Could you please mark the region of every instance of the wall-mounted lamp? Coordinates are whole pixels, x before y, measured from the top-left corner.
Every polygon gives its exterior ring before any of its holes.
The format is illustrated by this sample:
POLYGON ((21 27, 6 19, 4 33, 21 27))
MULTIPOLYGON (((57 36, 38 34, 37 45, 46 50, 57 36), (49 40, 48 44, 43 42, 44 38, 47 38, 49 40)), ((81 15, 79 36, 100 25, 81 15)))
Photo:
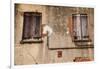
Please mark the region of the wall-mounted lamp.
POLYGON ((88 45, 91 45, 91 42, 89 40, 88 45))
POLYGON ((69 28, 67 28, 66 34, 69 34, 69 28))

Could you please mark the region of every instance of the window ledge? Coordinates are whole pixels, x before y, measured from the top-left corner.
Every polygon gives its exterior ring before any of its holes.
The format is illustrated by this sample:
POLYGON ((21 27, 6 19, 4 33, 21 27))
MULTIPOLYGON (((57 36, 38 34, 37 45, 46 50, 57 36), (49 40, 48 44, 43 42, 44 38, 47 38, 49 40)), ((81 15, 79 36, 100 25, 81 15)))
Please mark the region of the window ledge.
POLYGON ((90 39, 80 40, 75 40, 77 39, 73 40, 73 42, 91 42, 91 40, 90 39))
POLYGON ((30 43, 28 44, 35 43, 43 43, 43 40, 39 39, 25 39, 27 40, 22 40, 21 39, 20 44, 27 44, 30 43))

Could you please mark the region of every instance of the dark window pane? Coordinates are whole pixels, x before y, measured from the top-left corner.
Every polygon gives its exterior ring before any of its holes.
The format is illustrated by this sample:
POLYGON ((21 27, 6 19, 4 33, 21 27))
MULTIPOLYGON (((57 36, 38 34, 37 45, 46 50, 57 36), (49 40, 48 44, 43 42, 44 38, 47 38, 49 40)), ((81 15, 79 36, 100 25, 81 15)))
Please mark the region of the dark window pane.
POLYGON ((24 14, 24 20, 23 33, 23 39, 31 39, 35 37, 40 37, 40 29, 41 17, 40 13, 38 14, 39 13, 26 12, 24 14))
POLYGON ((35 35, 34 37, 39 37, 40 35, 40 21, 41 17, 39 16, 35 16, 36 21, 35 25, 36 23, 35 29, 35 33, 34 31, 35 35))
POLYGON ((30 26, 31 20, 31 16, 25 15, 24 16, 24 28, 23 35, 23 39, 29 39, 30 37, 30 33, 29 35, 30 31, 30 26))

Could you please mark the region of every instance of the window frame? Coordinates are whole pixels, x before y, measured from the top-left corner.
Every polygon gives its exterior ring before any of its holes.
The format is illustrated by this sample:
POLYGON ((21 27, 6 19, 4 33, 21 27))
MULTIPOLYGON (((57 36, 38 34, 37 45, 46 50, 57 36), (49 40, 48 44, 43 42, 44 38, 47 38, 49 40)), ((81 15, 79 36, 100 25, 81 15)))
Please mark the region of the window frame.
MULTIPOLYGON (((24 12, 24 15, 23 16, 24 19, 23 19, 23 31, 22 31, 22 39, 21 42, 19 43, 24 44, 24 43, 42 43, 43 41, 42 41, 42 28, 41 25, 42 25, 42 13, 41 12, 24 12), (26 22, 25 22, 25 15, 29 14, 29 16, 34 16, 37 17, 37 16, 40 16, 40 24, 39 24, 39 37, 34 37, 34 36, 30 38, 25 39, 24 37, 26 36, 24 35, 25 34, 25 28, 27 29, 27 27, 25 27, 25 24, 26 22)), ((37 23, 35 22, 35 23, 37 23)), ((32 18, 32 17, 31 17, 32 18)), ((35 25, 36 25, 36 24, 35 25)))
MULTIPOLYGON (((81 28, 80 30, 81 30, 80 32, 81 32, 81 39, 79 41, 83 41, 84 40, 84 38, 88 38, 89 39, 89 34, 88 34, 88 14, 72 14, 72 27, 74 28, 72 29, 72 36, 73 38, 72 38, 74 42, 75 40, 78 41, 77 37, 78 38, 78 36, 75 33, 74 29, 76 28, 76 26, 74 26, 75 25, 74 23, 76 23, 74 22, 74 18, 77 19, 75 17, 77 17, 77 15, 79 15, 79 20, 80 22, 79 23, 80 23, 80 25, 81 25, 80 28, 81 28), (86 36, 83 37, 83 34, 82 33, 83 33, 83 30, 82 29, 83 26, 82 26, 82 16, 86 16, 86 34, 85 34, 86 36), (75 28, 74 27, 75 27, 75 28)), ((77 22, 77 21, 76 21, 77 22)), ((76 31, 77 32, 77 31, 76 31)))

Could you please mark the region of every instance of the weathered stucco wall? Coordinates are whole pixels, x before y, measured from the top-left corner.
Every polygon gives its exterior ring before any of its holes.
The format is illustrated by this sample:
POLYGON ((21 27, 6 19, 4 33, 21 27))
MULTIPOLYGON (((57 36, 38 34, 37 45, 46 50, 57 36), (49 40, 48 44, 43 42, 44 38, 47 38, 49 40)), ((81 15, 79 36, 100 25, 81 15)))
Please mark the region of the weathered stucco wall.
POLYGON ((41 12, 42 14, 42 24, 47 24, 53 29, 53 33, 49 38, 49 48, 63 48, 72 47, 76 47, 74 43, 73 44, 70 32, 67 27, 70 22, 69 17, 70 19, 71 15, 77 13, 77 12, 86 13, 89 15, 89 24, 88 22, 89 30, 88 28, 90 37, 91 38, 93 42, 94 39, 93 38, 94 34, 93 29, 94 29, 93 20, 94 14, 93 9, 85 8, 81 9, 81 7, 78 12, 77 8, 71 7, 61 7, 45 6, 38 5, 24 4, 15 4, 15 45, 14 49, 15 47, 15 53, 14 51, 15 55, 14 57, 15 62, 13 62, 17 65, 29 64, 44 63, 49 63, 66 62, 71 62, 73 61, 75 57, 88 57, 92 59, 93 61, 93 55, 94 53, 93 48, 77 49, 78 48, 72 49, 58 49, 52 50, 48 49, 47 42, 47 37, 43 38, 43 43, 39 43, 38 45, 38 43, 24 44, 20 44, 21 39, 22 41, 23 25, 23 13, 26 12, 41 12), (62 57, 59 58, 58 55, 58 51, 62 51, 62 57))
POLYGON ((45 11, 45 7, 43 6, 33 5, 35 6, 31 5, 22 4, 22 5, 19 4, 14 5, 16 6, 15 12, 16 10, 15 19, 15 64, 35 64, 36 62, 41 63, 43 63, 42 58, 42 51, 43 47, 42 44, 33 44, 35 43, 31 44, 20 44, 21 39, 22 40, 23 26, 23 13, 26 12, 37 12, 35 11, 43 13, 42 14, 42 23, 45 23, 46 21, 45 11))

